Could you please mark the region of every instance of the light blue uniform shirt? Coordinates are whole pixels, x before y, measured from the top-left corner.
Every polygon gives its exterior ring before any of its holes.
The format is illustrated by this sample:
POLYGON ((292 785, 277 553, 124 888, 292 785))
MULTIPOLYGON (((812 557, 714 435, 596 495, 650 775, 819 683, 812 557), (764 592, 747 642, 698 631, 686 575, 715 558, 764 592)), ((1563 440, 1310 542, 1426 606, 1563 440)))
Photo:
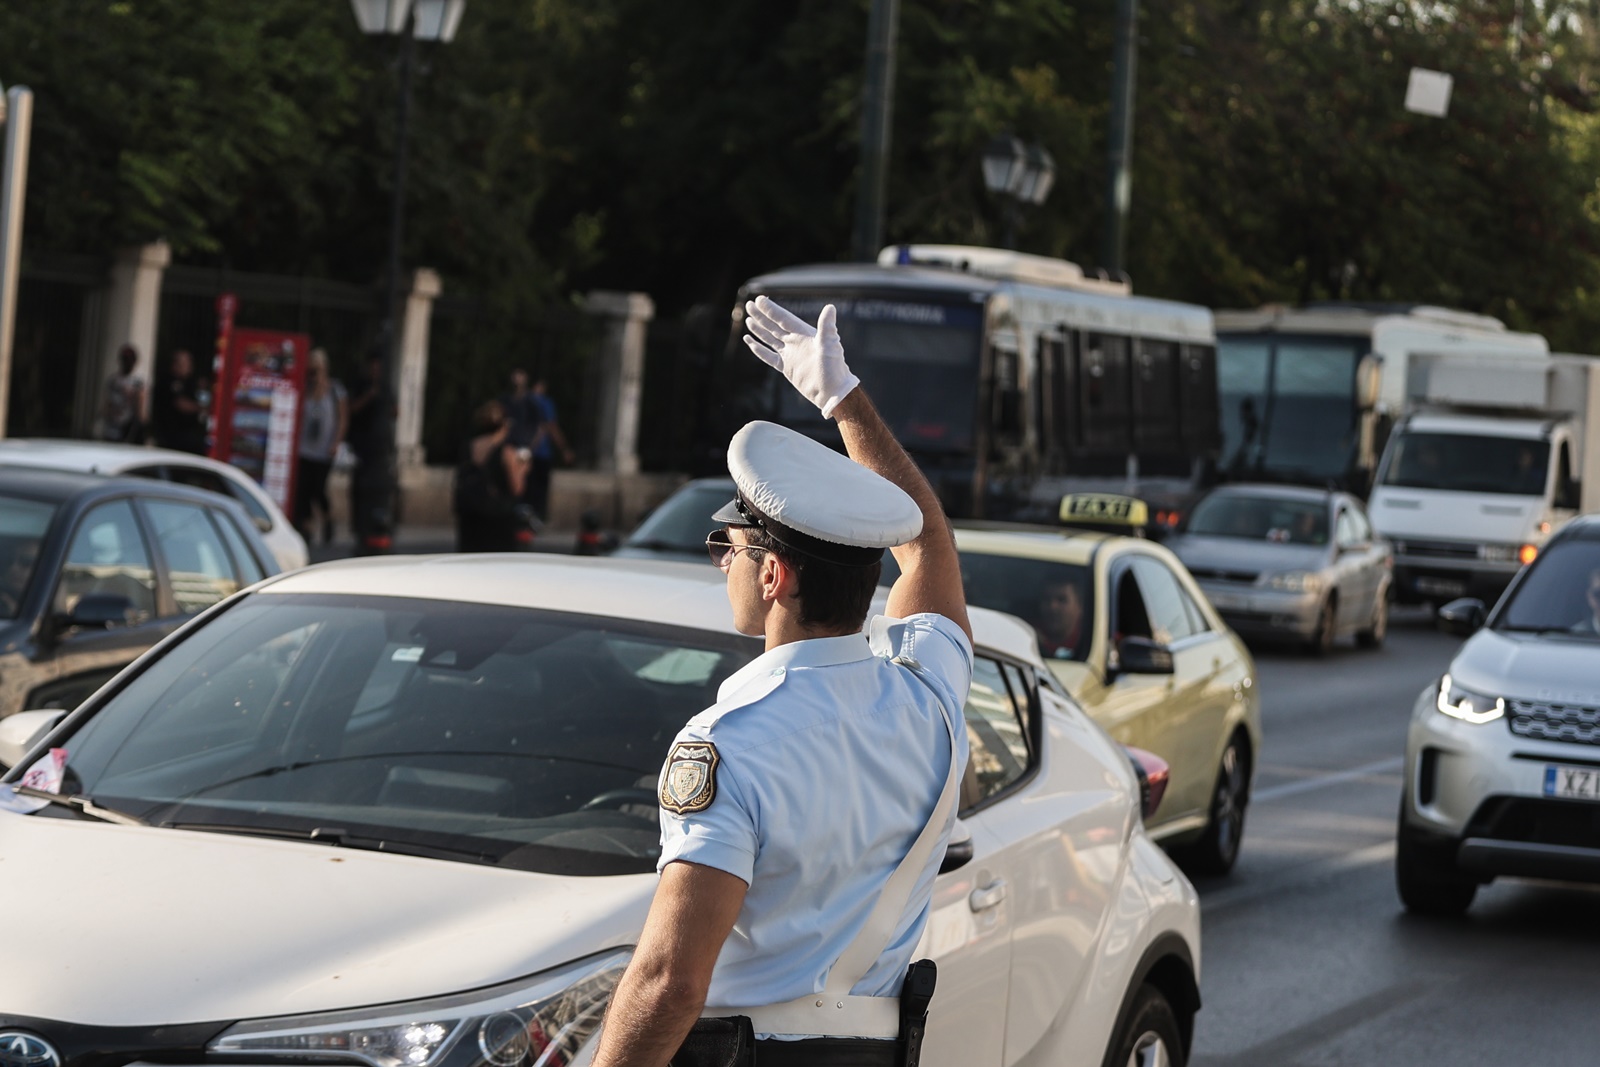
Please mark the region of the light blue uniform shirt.
MULTIPOLYGON (((715 747, 714 790, 704 809, 677 814, 663 807, 660 870, 673 861, 689 861, 731 873, 750 885, 743 907, 713 971, 706 1003, 718 1007, 754 1007, 780 1003, 823 990, 829 970, 863 926, 880 891, 926 823, 948 777, 952 748, 943 715, 930 686, 891 657, 914 658, 945 701, 954 723, 957 768, 967 761, 967 741, 962 712, 972 676, 972 647, 960 627, 942 615, 920 614, 905 620, 875 618, 868 634, 793 642, 768 651, 728 678, 719 689, 719 701, 685 725, 671 751, 706 758, 705 742, 715 747)), ((933 885, 954 818, 952 813, 883 955, 852 991, 856 995, 897 996, 929 914, 933 885)), ((676 795, 667 792, 675 761, 670 756, 662 778, 663 800, 689 792, 691 809, 707 799, 696 767, 679 776, 676 795)))

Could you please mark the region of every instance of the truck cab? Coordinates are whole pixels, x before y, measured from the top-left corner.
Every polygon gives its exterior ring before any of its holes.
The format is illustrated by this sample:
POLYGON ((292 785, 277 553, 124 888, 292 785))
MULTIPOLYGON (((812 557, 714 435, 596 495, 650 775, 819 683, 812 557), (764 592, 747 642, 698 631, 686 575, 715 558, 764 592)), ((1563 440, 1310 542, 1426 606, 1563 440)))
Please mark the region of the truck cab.
POLYGON ((1598 461, 1591 454, 1600 444, 1590 421, 1600 409, 1600 381, 1590 357, 1555 356, 1533 361, 1491 353, 1436 353, 1416 356, 1408 384, 1408 412, 1396 423, 1380 462, 1368 507, 1375 529, 1394 544, 1394 593, 1401 603, 1442 602, 1465 595, 1493 603, 1522 566, 1534 560, 1551 535, 1581 512, 1600 506, 1600 484, 1585 485, 1584 472, 1598 461))

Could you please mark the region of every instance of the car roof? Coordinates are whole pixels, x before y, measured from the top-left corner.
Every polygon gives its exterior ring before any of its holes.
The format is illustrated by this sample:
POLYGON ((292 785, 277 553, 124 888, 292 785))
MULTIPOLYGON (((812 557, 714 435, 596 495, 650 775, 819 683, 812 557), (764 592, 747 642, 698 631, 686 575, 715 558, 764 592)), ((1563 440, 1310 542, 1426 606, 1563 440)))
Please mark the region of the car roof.
MULTIPOLYGON (((522 553, 518 554, 452 554, 428 556, 377 556, 328 562, 295 571, 259 589, 261 596, 296 593, 395 596, 572 612, 734 634, 724 574, 700 563, 522 553)), ((1034 633, 1025 623, 1009 615, 974 607, 969 609, 977 645, 1040 665, 1034 633)), ((883 590, 873 609, 881 613, 883 590)))
POLYGON ((176 462, 212 469, 227 469, 228 465, 208 457, 170 449, 123 443, 68 439, 17 438, 0 440, 0 463, 44 467, 54 469, 115 474, 136 466, 176 462))
POLYGON ((1087 566, 1097 551, 1108 542, 1140 540, 1109 534, 1063 528, 1058 532, 1024 529, 971 528, 958 525, 955 530, 958 549, 986 554, 1045 560, 1087 566))
POLYGON ((125 477, 28 466, 9 466, 0 461, 0 493, 60 504, 81 496, 101 497, 131 495, 149 498, 183 499, 212 506, 235 510, 236 516, 249 525, 248 517, 232 497, 176 483, 137 477, 125 477))
POLYGON ((1326 502, 1336 496, 1344 495, 1335 490, 1321 488, 1270 483, 1230 483, 1213 489, 1209 495, 1245 495, 1290 500, 1299 500, 1315 502, 1326 502))

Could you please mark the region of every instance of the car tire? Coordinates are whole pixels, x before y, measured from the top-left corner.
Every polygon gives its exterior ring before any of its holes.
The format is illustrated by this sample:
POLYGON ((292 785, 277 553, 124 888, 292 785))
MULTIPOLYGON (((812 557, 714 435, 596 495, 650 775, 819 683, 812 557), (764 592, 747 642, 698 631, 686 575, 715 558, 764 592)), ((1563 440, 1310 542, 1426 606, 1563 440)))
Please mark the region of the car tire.
POLYGON ((1195 875, 1224 876, 1234 867, 1240 849, 1249 797, 1250 761, 1246 742, 1241 734, 1236 733, 1230 737, 1221 757, 1206 827, 1199 839, 1183 853, 1184 864, 1195 875))
POLYGON ((1323 603, 1319 613, 1317 626, 1307 643, 1306 650, 1310 655, 1319 657, 1327 655, 1332 649, 1336 635, 1337 621, 1337 603, 1331 595, 1323 603))
POLYGON ((1356 633, 1356 642, 1359 648, 1370 650, 1379 649, 1383 644, 1387 636, 1390 597, 1386 588, 1376 599, 1373 618, 1369 627, 1356 633))
POLYGON ((1105 1067, 1184 1067, 1186 1056, 1176 1015, 1164 995, 1153 985, 1147 983, 1140 986, 1107 1052, 1105 1067))
POLYGON ((1454 917, 1464 914, 1474 900, 1478 886, 1476 880, 1457 871, 1449 857, 1442 854, 1442 850, 1428 847, 1406 824, 1402 812, 1397 831, 1395 871, 1398 894, 1407 911, 1422 915, 1454 917))

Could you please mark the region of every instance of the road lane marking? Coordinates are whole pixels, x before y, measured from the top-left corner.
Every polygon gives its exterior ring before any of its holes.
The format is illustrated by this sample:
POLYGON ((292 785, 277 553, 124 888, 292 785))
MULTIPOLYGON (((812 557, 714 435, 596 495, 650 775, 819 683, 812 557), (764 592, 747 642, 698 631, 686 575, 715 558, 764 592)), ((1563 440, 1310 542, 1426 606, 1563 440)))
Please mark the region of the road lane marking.
POLYGON ((1396 756, 1346 770, 1289 782, 1266 788, 1252 791, 1251 800, 1255 802, 1278 799, 1283 797, 1296 795, 1372 776, 1395 773, 1404 769, 1404 756, 1396 756))

